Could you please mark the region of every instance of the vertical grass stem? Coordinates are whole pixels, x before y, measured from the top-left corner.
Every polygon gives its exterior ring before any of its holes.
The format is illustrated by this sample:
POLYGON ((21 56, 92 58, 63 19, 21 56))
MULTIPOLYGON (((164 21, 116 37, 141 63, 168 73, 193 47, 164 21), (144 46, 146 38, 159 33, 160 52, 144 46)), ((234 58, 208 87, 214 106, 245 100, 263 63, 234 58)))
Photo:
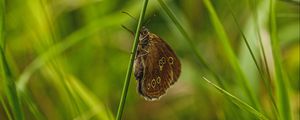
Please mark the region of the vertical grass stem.
POLYGON ((133 46, 131 52, 130 59, 126 75, 125 80, 121 97, 118 109, 116 120, 121 120, 122 115, 125 103, 128 90, 131 76, 134 60, 137 48, 139 36, 139 31, 142 25, 142 23, 146 10, 148 2, 148 0, 144 0, 143 6, 142 8, 138 22, 138 23, 135 34, 133 46))

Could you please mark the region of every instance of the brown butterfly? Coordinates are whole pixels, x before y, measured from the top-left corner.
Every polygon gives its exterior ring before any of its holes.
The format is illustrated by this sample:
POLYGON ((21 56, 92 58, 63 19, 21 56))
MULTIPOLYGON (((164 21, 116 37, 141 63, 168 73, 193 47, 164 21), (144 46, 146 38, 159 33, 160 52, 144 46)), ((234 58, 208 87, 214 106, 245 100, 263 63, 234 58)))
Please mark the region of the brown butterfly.
POLYGON ((134 63, 134 75, 138 83, 137 89, 139 94, 149 101, 158 100, 161 96, 165 94, 168 88, 176 82, 180 75, 181 69, 181 64, 179 60, 169 45, 158 36, 150 32, 147 28, 143 26, 140 33, 139 41, 134 63))

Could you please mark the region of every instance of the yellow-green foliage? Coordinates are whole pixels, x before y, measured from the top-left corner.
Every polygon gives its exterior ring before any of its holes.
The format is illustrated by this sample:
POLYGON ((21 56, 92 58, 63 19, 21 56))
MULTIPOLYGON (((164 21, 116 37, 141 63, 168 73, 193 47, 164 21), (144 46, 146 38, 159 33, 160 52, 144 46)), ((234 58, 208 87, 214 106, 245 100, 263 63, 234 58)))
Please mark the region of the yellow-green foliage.
POLYGON ((0 120, 47 120, 66 120, 75 119, 110 120, 115 119, 138 120, 153 120, 226 119, 233 120, 272 119, 286 120, 299 119, 299 91, 300 87, 299 76, 300 65, 299 54, 300 25, 299 4, 298 0, 148 0, 0 0, 0 120), (133 30, 144 25, 152 32, 158 35, 168 43, 174 49, 182 63, 182 73, 177 83, 166 92, 168 93, 158 101, 153 102, 145 101, 136 91, 136 82, 132 76, 132 67, 134 40, 138 36, 133 36, 120 26, 124 25, 133 30), (140 14, 144 13, 143 21, 138 22, 121 11, 126 11, 137 19, 141 19, 140 14), (148 20, 145 24, 141 24, 148 20))

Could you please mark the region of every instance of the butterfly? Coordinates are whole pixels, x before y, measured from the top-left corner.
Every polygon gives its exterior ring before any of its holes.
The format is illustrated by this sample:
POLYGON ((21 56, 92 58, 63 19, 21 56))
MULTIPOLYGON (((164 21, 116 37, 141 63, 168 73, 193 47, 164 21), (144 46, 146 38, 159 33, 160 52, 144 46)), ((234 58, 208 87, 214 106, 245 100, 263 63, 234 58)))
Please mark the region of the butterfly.
POLYGON ((134 75, 137 81, 137 92, 147 100, 152 101, 157 100, 166 93, 169 87, 173 85, 178 79, 180 75, 181 71, 181 64, 179 60, 176 55, 168 44, 158 36, 153 33, 149 32, 149 31, 144 25, 140 31, 140 35, 134 63, 134 75))

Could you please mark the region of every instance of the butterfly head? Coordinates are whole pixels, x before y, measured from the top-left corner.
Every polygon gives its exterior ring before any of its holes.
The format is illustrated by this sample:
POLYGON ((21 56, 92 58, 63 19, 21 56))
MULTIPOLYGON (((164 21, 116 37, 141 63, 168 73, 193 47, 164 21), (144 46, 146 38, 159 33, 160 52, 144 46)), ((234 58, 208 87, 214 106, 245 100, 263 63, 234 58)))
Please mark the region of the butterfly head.
POLYGON ((143 26, 140 31, 140 35, 143 36, 147 36, 149 34, 149 30, 144 26, 143 26))
POLYGON ((144 26, 143 26, 140 31, 140 35, 139 39, 141 44, 145 46, 149 43, 149 30, 144 26))

